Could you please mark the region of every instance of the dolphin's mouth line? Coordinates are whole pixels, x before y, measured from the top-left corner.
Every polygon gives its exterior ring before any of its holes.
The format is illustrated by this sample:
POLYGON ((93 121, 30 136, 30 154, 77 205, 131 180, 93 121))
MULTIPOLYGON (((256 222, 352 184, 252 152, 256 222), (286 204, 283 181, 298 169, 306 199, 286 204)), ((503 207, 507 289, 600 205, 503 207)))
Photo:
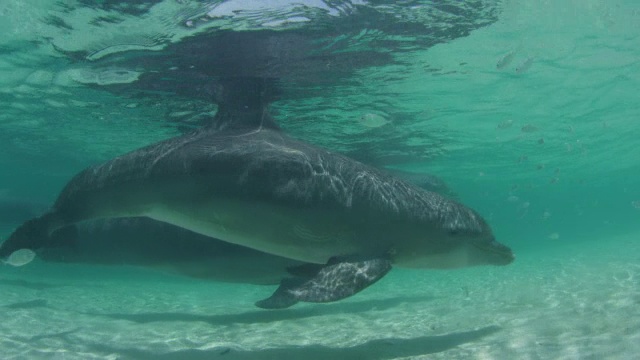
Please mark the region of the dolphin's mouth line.
POLYGON ((495 247, 485 247, 481 245, 477 244, 471 244, 475 247, 483 251, 485 251, 489 252, 503 256, 508 257, 511 259, 515 259, 515 256, 511 250, 507 251, 506 251, 500 249, 496 249, 495 247))

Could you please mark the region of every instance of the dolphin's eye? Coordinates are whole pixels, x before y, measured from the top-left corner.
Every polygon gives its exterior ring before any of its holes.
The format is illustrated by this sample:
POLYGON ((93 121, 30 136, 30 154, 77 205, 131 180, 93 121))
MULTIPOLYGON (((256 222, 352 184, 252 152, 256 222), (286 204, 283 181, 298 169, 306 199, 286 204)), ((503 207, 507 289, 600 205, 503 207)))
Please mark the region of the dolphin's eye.
POLYGON ((459 230, 455 229, 451 230, 449 230, 449 235, 454 236, 460 235, 462 233, 459 230))

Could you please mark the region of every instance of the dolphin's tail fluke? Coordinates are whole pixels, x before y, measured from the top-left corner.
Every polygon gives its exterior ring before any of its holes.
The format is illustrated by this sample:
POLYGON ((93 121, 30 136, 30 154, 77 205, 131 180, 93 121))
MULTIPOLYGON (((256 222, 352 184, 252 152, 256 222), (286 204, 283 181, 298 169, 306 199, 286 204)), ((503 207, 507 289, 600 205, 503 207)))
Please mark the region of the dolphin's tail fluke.
POLYGON ((54 212, 50 212, 39 217, 29 220, 16 229, 7 240, 0 244, 0 259, 6 263, 19 266, 27 263, 32 260, 36 250, 51 246, 64 241, 72 241, 75 234, 74 227, 61 227, 62 223, 58 215, 54 212))

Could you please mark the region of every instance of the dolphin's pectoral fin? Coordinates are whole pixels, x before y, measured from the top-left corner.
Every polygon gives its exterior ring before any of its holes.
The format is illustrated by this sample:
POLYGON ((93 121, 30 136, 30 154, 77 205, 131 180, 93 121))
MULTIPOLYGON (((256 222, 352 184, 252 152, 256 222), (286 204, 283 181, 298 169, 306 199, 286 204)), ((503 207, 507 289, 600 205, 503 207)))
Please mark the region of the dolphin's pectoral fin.
POLYGON ((256 306, 265 309, 283 309, 294 305, 299 301, 291 291, 304 286, 308 281, 304 279, 294 278, 288 278, 282 280, 280 285, 276 291, 268 298, 259 301, 255 303, 256 306))
POLYGON ((309 279, 284 279, 279 287, 271 297, 257 302, 256 306, 267 309, 279 309, 289 307, 300 301, 321 303, 340 300, 356 294, 380 279, 391 270, 391 262, 387 259, 375 258, 363 260, 347 260, 333 259, 313 277, 309 279))

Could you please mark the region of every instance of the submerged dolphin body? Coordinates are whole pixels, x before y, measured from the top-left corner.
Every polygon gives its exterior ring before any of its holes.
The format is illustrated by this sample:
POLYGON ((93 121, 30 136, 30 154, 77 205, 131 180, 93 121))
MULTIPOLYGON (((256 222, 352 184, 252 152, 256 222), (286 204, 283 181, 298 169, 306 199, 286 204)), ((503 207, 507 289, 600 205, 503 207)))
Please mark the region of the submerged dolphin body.
POLYGON ((310 265, 294 260, 269 254, 209 237, 175 226, 144 217, 126 218, 98 219, 78 224, 77 240, 60 243, 46 243, 37 256, 48 262, 97 264, 102 265, 123 265, 138 266, 186 276, 216 281, 268 285, 278 284, 282 278, 289 276, 301 266, 310 265))
POLYGON ((264 110, 238 114, 225 112, 221 108, 216 125, 151 145, 82 171, 67 184, 50 211, 23 224, 0 246, 0 257, 6 260, 15 252, 22 249, 39 250, 52 239, 72 236, 71 225, 91 219, 144 216, 178 226, 208 236, 301 262, 326 265, 299 274, 296 278, 284 279, 276 292, 269 298, 256 303, 262 308, 284 308, 301 301, 316 302, 335 301, 355 294, 383 277, 392 266, 426 268, 452 268, 485 264, 504 265, 514 261, 511 249, 495 241, 490 228, 479 214, 459 203, 436 193, 424 190, 389 174, 348 158, 291 138, 281 132, 264 110), (234 116, 245 116, 245 121, 234 121, 234 116))
MULTIPOLYGON (((144 217, 118 218, 98 219, 79 224, 77 240, 73 241, 61 239, 63 243, 47 242, 39 252, 39 257, 46 261, 52 262, 139 266, 176 274, 216 281, 269 285, 277 284, 285 277, 306 272, 319 270, 319 266, 273 255, 206 236, 169 224, 144 217)), ((424 189, 436 191, 449 191, 445 183, 436 176, 393 171, 393 174, 410 181, 424 189)))

